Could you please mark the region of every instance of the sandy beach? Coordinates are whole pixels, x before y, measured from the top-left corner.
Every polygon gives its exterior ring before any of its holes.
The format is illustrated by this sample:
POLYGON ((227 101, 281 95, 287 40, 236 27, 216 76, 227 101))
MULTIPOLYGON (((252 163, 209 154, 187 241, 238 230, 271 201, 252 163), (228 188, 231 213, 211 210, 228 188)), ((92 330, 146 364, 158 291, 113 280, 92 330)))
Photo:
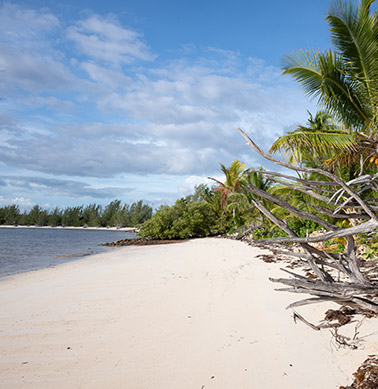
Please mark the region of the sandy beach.
MULTIPOLYGON (((255 257, 264 250, 236 241, 213 238, 207 238, 169 245, 121 248, 50 268, 17 275, 0 282, 0 388, 52 388, 203 389, 297 389, 334 389, 352 382, 352 374, 367 357, 378 352, 378 328, 376 319, 366 319, 359 329, 360 347, 356 350, 338 348, 328 330, 315 331, 300 322, 295 325, 292 312, 284 307, 303 296, 274 291, 275 285, 267 279, 271 276, 281 276, 280 264, 263 262, 255 257)), ((323 318, 326 309, 338 305, 327 304, 297 308, 309 320, 316 323, 323 318)), ((353 333, 356 322, 339 331, 353 333)))

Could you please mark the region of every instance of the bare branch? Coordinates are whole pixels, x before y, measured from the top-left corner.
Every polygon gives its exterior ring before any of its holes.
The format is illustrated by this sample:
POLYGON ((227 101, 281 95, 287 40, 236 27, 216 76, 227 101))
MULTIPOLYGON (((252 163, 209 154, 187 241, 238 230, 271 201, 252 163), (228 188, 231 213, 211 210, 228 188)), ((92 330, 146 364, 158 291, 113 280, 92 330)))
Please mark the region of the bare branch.
POLYGON ((269 201, 277 205, 278 205, 287 210, 294 215, 300 218, 314 221, 315 222, 325 228, 329 230, 336 230, 339 228, 332 224, 325 221, 314 215, 310 213, 306 212, 300 210, 288 203, 250 184, 249 183, 248 188, 252 193, 269 201))
MULTIPOLYGON (((315 281, 312 275, 304 276, 286 269, 281 269, 295 278, 281 278, 269 280, 288 286, 277 290, 295 293, 304 293, 316 296, 290 304, 289 308, 330 300, 344 305, 348 305, 363 313, 369 312, 378 313, 378 303, 372 299, 370 295, 378 295, 378 282, 370 275, 366 275, 361 272, 356 254, 355 234, 365 233, 374 234, 378 229, 378 218, 374 211, 378 211, 377 197, 363 200, 360 195, 368 190, 378 191, 378 173, 372 176, 366 174, 346 182, 326 170, 290 165, 279 160, 259 148, 242 130, 238 130, 247 142, 258 154, 280 166, 285 167, 298 173, 320 174, 331 181, 322 181, 306 180, 304 174, 298 178, 275 172, 257 171, 272 181, 307 195, 308 199, 308 206, 320 213, 335 219, 345 219, 350 220, 350 228, 341 228, 309 212, 305 212, 286 201, 250 184, 247 187, 255 196, 283 208, 291 214, 301 219, 312 220, 327 230, 316 236, 300 237, 290 228, 285 221, 278 218, 257 199, 252 201, 256 208, 289 236, 283 237, 259 240, 267 244, 288 242, 293 243, 299 243, 305 252, 295 253, 288 251, 274 251, 282 254, 298 258, 299 263, 307 263, 317 277, 315 281), (310 243, 317 243, 336 238, 345 238, 347 242, 346 252, 338 254, 328 252, 315 247, 310 243), (328 269, 335 269, 339 272, 337 282, 333 277, 328 269), (324 205, 316 205, 316 201, 321 201, 324 205), (344 276, 340 277, 341 272, 344 276)), ((301 320, 317 330, 335 325, 329 324, 314 326, 296 313, 295 318, 301 320)))
POLYGON ((306 172, 311 173, 317 173, 322 175, 337 183, 351 196, 357 201, 368 215, 374 220, 378 221, 377 217, 374 213, 364 201, 351 190, 348 185, 341 180, 336 176, 324 170, 316 168, 306 168, 297 166, 297 167, 292 166, 281 161, 275 158, 261 149, 239 128, 238 129, 239 133, 246 139, 250 147, 252 147, 255 151, 266 159, 291 170, 306 172))
POLYGON ((370 218, 369 216, 365 214, 349 213, 335 213, 331 211, 328 208, 320 206, 312 205, 310 206, 320 213, 324 214, 333 218, 348 219, 358 219, 369 220, 370 218))
POLYGON ((301 243, 321 242, 327 240, 341 237, 345 237, 362 233, 368 233, 374 231, 378 228, 378 221, 370 220, 364 223, 350 228, 340 229, 336 231, 330 232, 325 233, 319 236, 302 238, 303 237, 281 237, 268 239, 264 239, 264 243, 280 243, 284 242, 301 243))

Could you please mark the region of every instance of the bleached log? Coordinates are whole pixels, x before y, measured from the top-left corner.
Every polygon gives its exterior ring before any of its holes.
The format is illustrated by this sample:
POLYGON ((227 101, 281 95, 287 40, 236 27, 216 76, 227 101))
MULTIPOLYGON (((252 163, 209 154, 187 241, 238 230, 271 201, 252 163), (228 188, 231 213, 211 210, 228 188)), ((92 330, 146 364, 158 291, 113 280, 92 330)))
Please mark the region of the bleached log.
POLYGON ((274 251, 282 254, 295 257, 309 265, 318 279, 314 280, 286 269, 281 269, 295 278, 269 278, 273 282, 280 283, 288 286, 277 290, 295 293, 304 293, 316 296, 290 304, 289 308, 329 300, 355 308, 360 311, 378 313, 378 303, 369 296, 378 294, 378 282, 362 273, 356 255, 355 235, 362 233, 374 234, 378 229, 378 218, 376 214, 378 210, 377 198, 373 197, 364 201, 360 195, 370 189, 378 192, 378 173, 373 176, 364 174, 346 183, 326 170, 315 168, 308 168, 301 166, 293 166, 279 160, 259 148, 242 130, 237 129, 246 140, 249 146, 266 159, 278 165, 297 172, 299 177, 294 177, 280 173, 257 170, 253 170, 265 175, 270 180, 303 193, 316 200, 322 201, 324 205, 309 204, 319 213, 334 218, 353 220, 353 227, 341 228, 311 213, 303 211, 269 193, 249 184, 248 189, 256 196, 283 208, 298 218, 314 221, 327 230, 317 236, 299 237, 288 226, 285 222, 274 215, 257 199, 252 200, 255 207, 289 236, 262 240, 265 244, 280 243, 298 243, 304 249, 305 253, 293 253, 289 251, 274 251), (346 252, 341 254, 328 253, 317 248, 311 244, 336 238, 345 238, 347 242, 346 252), (330 181, 307 180, 298 173, 318 173, 330 181), (331 274, 326 269, 337 269, 339 273, 339 278, 336 282, 331 274), (340 282, 340 273, 345 274, 344 278, 340 282))
POLYGON ((305 237, 307 238, 299 237, 282 237, 267 239, 265 239, 266 243, 280 243, 284 242, 301 243, 312 243, 325 241, 331 239, 350 236, 362 233, 367 233, 375 231, 378 229, 378 221, 372 219, 364 223, 356 226, 329 232, 323 234, 319 236, 313 237, 305 237))
POLYGON ((261 149, 239 128, 238 129, 239 133, 245 138, 249 146, 266 159, 276 164, 292 170, 311 173, 318 173, 326 177, 340 185, 344 190, 358 202, 367 214, 373 219, 378 221, 377 217, 371 209, 365 204, 363 200, 352 191, 348 185, 336 176, 329 172, 322 169, 316 168, 306 168, 297 166, 295 167, 289 164, 283 162, 275 158, 271 155, 265 152, 261 149))

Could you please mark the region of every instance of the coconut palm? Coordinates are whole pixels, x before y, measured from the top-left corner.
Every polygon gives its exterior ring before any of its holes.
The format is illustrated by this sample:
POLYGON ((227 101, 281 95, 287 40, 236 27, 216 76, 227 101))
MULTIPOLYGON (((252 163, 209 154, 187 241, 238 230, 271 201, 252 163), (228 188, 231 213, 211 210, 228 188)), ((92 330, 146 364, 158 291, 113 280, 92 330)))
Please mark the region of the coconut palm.
POLYGON ((338 127, 330 114, 325 111, 320 111, 314 116, 309 112, 310 118, 308 119, 307 126, 299 126, 296 130, 292 131, 285 135, 278 138, 271 147, 270 152, 275 153, 282 150, 288 158, 288 162, 292 164, 301 164, 305 162, 317 165, 321 164, 327 159, 346 150, 350 152, 356 150, 356 134, 348 132, 338 127))
POLYGON ((223 183, 213 178, 210 178, 219 184, 219 186, 215 187, 214 191, 221 193, 221 204, 223 211, 226 206, 227 198, 233 193, 240 191, 241 183, 242 178, 245 172, 246 165, 238 160, 234 160, 229 168, 226 168, 224 164, 220 164, 221 169, 225 176, 225 182, 223 183))
POLYGON ((318 98, 320 103, 346 127, 348 131, 330 132, 321 136, 322 140, 336 150, 341 147, 339 155, 339 160, 346 160, 346 154, 353 157, 362 154, 372 162, 378 159, 377 125, 378 121, 378 37, 377 14, 370 11, 375 0, 362 0, 358 6, 350 1, 336 0, 331 6, 326 20, 330 26, 331 35, 335 50, 331 51, 302 50, 284 57, 283 62, 284 74, 290 74, 302 85, 307 95, 318 98), (341 148, 344 142, 346 148, 341 148))

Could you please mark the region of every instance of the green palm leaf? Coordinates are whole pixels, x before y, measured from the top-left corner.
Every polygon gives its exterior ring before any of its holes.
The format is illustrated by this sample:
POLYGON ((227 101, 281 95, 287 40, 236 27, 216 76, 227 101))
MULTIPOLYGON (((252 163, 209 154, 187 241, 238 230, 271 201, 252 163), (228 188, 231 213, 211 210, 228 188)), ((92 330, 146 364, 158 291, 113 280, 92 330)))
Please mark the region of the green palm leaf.
POLYGON ((356 151, 357 147, 357 143, 355 134, 340 130, 314 130, 301 127, 298 129, 278 138, 271 147, 270 152, 274 153, 282 151, 290 157, 294 152, 297 160, 301 162, 304 158, 315 157, 321 159, 327 156, 345 151, 356 151))
POLYGON ((357 6, 350 1, 336 0, 330 8, 327 20, 330 26, 332 39, 336 49, 335 53, 331 51, 322 52, 314 50, 303 50, 284 57, 282 63, 284 74, 290 74, 300 83, 307 94, 312 97, 316 97, 326 108, 349 128, 369 134, 375 135, 377 130, 378 86, 378 29, 376 12, 371 14, 370 7, 374 0, 364 0, 357 6))
POLYGON ((292 55, 283 57, 282 62, 284 73, 292 75, 302 86, 306 94, 312 97, 318 97, 318 102, 322 104, 333 114, 339 119, 350 126, 359 129, 368 126, 369 122, 369 112, 366 112, 365 98, 356 86, 357 82, 344 74, 346 71, 343 61, 339 55, 329 51, 325 52, 315 51, 304 51, 302 50, 292 55))
POLYGON ((377 64, 378 40, 376 24, 376 13, 370 17, 369 13, 369 9, 374 0, 363 0, 360 7, 358 7, 352 3, 346 3, 339 0, 330 7, 330 11, 327 20, 330 26, 332 40, 339 52, 343 54, 344 61, 348 62, 353 71, 354 76, 358 77, 359 81, 365 84, 369 96, 369 100, 372 101, 374 91, 377 78, 377 64))

